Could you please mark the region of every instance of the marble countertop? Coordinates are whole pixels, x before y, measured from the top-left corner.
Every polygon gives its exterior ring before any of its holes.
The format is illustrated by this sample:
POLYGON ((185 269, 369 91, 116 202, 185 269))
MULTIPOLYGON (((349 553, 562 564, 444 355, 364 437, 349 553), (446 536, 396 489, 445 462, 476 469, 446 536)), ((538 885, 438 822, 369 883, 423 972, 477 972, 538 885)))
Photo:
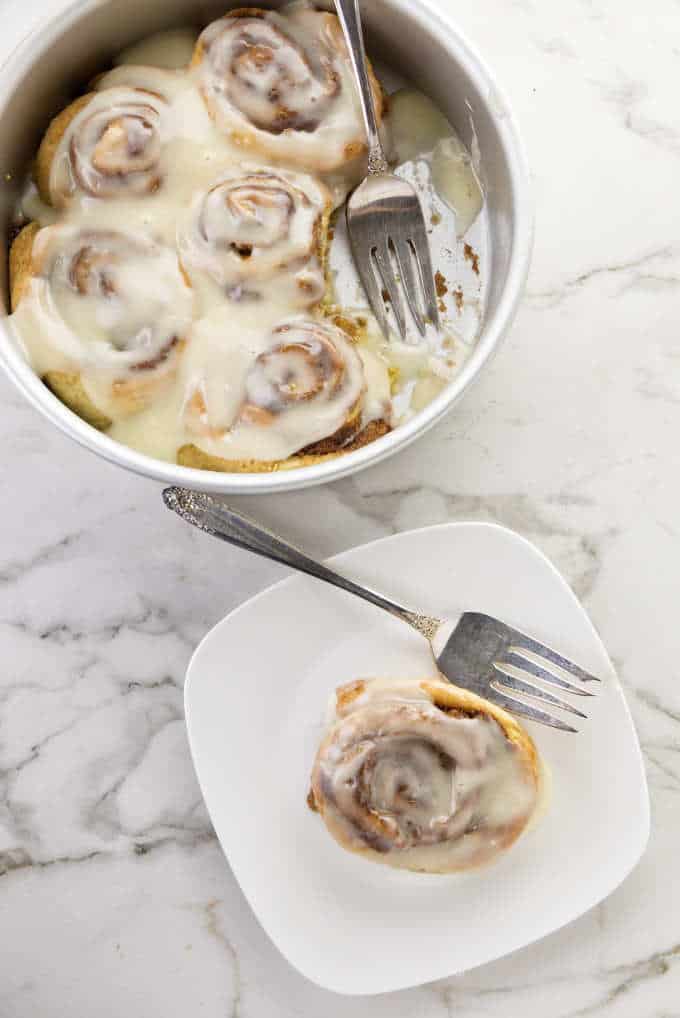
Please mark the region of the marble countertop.
MULTIPOLYGON (((359 1011, 366 1018, 546 1018, 677 1018, 680 1014, 680 883, 673 880, 680 830, 680 700, 678 666, 680 435, 680 217, 676 199, 680 152, 680 8, 676 0, 657 0, 643 9, 631 0, 500 0, 458 5, 441 0, 493 65, 516 110, 529 152, 537 200, 537 241, 528 288, 511 335, 491 368, 448 419, 403 454, 357 477, 319 490, 238 503, 320 555, 397 531, 455 519, 495 520, 516 529, 547 551, 583 599, 620 672, 642 741, 652 794, 653 832, 647 855, 622 887, 594 911, 533 947, 461 977, 360 1003, 319 990, 292 971, 265 937, 241 895, 213 835, 192 770, 182 716, 182 684, 188 657, 204 633, 229 610, 280 576, 283 570, 234 549, 218 549, 161 508, 159 487, 100 462, 49 427, 4 380, 0 560, 0 1018, 172 1018, 199 1014, 209 1018, 348 1018, 359 1011)), ((0 0, 6 50, 57 0, 0 0)))

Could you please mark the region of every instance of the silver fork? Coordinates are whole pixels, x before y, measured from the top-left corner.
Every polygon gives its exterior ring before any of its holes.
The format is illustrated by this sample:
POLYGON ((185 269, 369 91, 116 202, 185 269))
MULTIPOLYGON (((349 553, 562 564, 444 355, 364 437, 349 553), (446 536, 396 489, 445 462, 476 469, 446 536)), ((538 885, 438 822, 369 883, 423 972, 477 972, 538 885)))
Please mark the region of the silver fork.
POLYGON ((390 336, 383 289, 387 294, 402 339, 406 339, 406 322, 398 284, 392 261, 394 257, 411 314, 421 335, 425 335, 426 320, 439 329, 438 308, 425 221, 418 195, 413 187, 390 171, 379 134, 373 96, 368 73, 358 0, 335 0, 338 16, 342 25, 356 79, 369 144, 368 175, 350 197, 346 210, 347 225, 354 260, 371 307, 385 336, 390 336), (420 306, 416 272, 424 298, 424 311, 420 306))
POLYGON ((545 685, 556 687, 564 693, 582 697, 594 695, 587 686, 600 680, 556 651, 493 617, 473 611, 465 612, 456 620, 434 618, 403 607, 376 592, 362 586, 309 557, 268 530, 229 508, 210 495, 172 486, 163 492, 164 503, 186 521, 215 537, 305 573, 362 598, 408 624, 429 641, 439 671, 454 684, 470 690, 523 718, 567 732, 578 731, 557 717, 531 704, 532 700, 586 719, 587 715, 566 700, 545 689, 545 685))

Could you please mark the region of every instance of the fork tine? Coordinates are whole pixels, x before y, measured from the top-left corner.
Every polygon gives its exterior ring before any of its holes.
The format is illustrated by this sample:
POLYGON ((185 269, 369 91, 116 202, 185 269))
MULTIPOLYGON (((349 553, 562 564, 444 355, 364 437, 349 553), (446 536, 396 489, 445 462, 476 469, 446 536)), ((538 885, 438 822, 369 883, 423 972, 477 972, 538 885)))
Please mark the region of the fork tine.
POLYGON ((544 667, 547 671, 551 671, 551 665, 556 666, 582 682, 601 682, 599 678, 583 669, 572 661, 563 657, 551 648, 520 632, 513 629, 514 644, 508 649, 513 652, 525 657, 524 651, 529 651, 541 660, 537 662, 544 667))
POLYGON ((363 252, 356 244, 352 243, 354 261, 371 308, 385 339, 389 339, 390 332, 384 302, 374 272, 370 254, 366 260, 363 252))
POLYGON ((540 665, 535 661, 522 654, 518 648, 510 648, 508 652, 503 659, 503 664, 510 665, 543 681, 548 684, 556 686, 578 696, 592 697, 594 693, 580 685, 572 683, 558 676, 552 671, 540 665))
POLYGON ((503 678, 492 680, 492 686, 504 691, 511 690, 522 693, 538 701, 551 704, 584 719, 588 716, 563 699, 559 698, 522 678, 520 674, 516 674, 515 670, 511 671, 505 665, 495 662, 493 668, 503 678))
POLYGON ((510 713, 546 726, 566 732, 577 733, 578 730, 562 721, 543 711, 533 707, 522 701, 506 695, 491 687, 487 694, 487 698, 510 713))
POLYGON ((427 235, 423 221, 415 224, 410 242, 418 268, 425 297, 425 303, 428 317, 434 326, 439 330, 440 326, 437 300, 427 235))
POLYGON ((384 286, 387 291, 402 340, 406 340, 406 326, 403 308, 398 287, 392 266, 387 238, 382 238, 377 244, 373 252, 384 286))
POLYGON ((425 337, 425 324, 418 303, 418 290, 412 260, 412 249, 406 241, 397 241, 393 240, 393 246, 396 260, 403 283, 403 287, 411 313, 421 336, 425 337))

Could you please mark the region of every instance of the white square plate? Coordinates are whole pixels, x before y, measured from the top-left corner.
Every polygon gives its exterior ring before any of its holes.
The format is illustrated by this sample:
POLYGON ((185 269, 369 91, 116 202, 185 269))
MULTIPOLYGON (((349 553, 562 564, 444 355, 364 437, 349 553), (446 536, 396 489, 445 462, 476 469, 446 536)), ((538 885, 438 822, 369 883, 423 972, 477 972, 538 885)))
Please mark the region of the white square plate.
POLYGON ((643 764, 632 721, 608 656, 581 605, 548 560, 524 539, 502 528, 485 523, 442 525, 391 537, 340 555, 334 561, 353 578, 431 614, 451 615, 469 608, 491 613, 547 642, 605 679, 600 694, 586 701, 589 718, 576 736, 529 725, 553 778, 552 802, 545 816, 496 864, 481 871, 449 876, 419 875, 379 866, 341 850, 306 804, 308 781, 330 694, 337 685, 360 676, 419 677, 435 673, 427 646, 415 632, 371 606, 307 577, 291 577, 249 601, 217 625, 199 646, 189 667, 185 696, 190 743, 200 784, 218 837, 244 893, 264 929, 290 963, 311 980, 338 993, 365 994, 396 990, 467 970, 526 945, 581 915, 612 892, 640 858, 649 836, 649 806, 643 764))

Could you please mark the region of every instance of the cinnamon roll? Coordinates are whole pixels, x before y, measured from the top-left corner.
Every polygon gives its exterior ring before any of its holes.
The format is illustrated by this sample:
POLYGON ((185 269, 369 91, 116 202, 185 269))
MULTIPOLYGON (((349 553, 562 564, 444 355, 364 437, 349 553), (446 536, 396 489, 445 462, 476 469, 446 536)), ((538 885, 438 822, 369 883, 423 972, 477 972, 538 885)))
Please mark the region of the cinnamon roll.
MULTIPOLYGON (((217 400, 214 374, 200 381, 189 397, 185 409, 187 427, 196 437, 196 442, 179 449, 178 461, 184 465, 198 466, 227 471, 273 470, 300 465, 289 458, 322 456, 347 450, 351 443, 359 441, 364 427, 363 406, 366 384, 363 358, 350 337, 339 327, 324 319, 288 319, 273 329, 247 364, 243 362, 239 382, 235 381, 234 359, 230 361, 228 393, 230 399, 225 400, 225 386, 217 382, 217 400), (220 419, 226 408, 229 420, 220 419)), ((375 426, 369 434, 377 438, 375 426)))
POLYGON ((339 688, 336 693, 335 718, 322 742, 313 767, 309 804, 320 813, 330 833, 341 846, 372 860, 415 871, 441 873, 457 871, 489 863, 515 843, 536 810, 540 791, 539 761, 532 740, 515 719, 496 706, 443 680, 402 681, 360 680, 339 688))
MULTIPOLYGON (((286 16, 252 7, 235 10, 207 27, 198 40, 193 65, 204 100, 219 130, 247 150, 256 151, 311 170, 332 171, 366 152, 365 134, 354 90, 349 57, 337 17, 301 6, 290 10, 286 16)), ((373 71, 369 71, 380 117, 382 117, 382 92, 373 71)))
MULTIPOLYGON (((36 182, 44 202, 62 208, 77 194, 104 199, 121 197, 139 198, 152 193, 160 186, 163 176, 163 149, 169 134, 168 104, 165 96, 154 89, 158 87, 152 78, 154 88, 120 84, 90 93, 76 100, 53 120, 38 152, 36 167, 36 182)), ((122 70, 112 73, 123 81, 122 70)), ((154 71, 156 78, 170 72, 154 71)))
POLYGON ((175 252, 135 232, 85 230, 65 223, 39 230, 33 223, 14 242, 10 264, 12 298, 16 318, 27 326, 19 330, 27 345, 27 355, 40 375, 64 402, 96 427, 107 428, 113 419, 140 410, 173 375, 192 322, 193 294, 181 272, 175 252))
POLYGON ((307 308, 321 301, 325 291, 325 258, 331 202, 330 194, 322 184, 310 176, 289 171, 246 166, 229 168, 208 190, 197 195, 178 237, 178 245, 183 266, 192 277, 207 275, 233 300, 266 298, 292 308, 307 308))

